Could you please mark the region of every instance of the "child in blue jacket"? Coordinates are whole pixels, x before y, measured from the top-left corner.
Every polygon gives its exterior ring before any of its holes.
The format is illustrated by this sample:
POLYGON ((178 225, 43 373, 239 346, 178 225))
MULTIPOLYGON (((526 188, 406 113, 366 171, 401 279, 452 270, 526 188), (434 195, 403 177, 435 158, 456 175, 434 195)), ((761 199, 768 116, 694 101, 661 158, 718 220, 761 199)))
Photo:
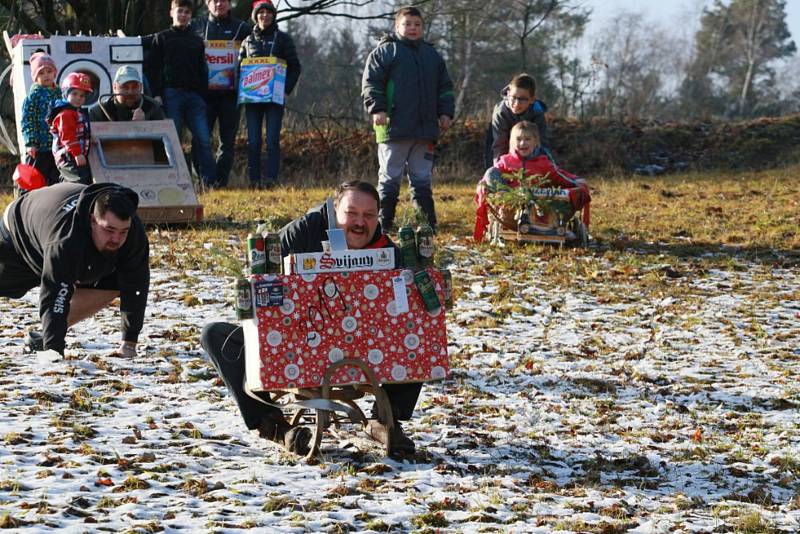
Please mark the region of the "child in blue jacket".
POLYGON ((33 166, 45 177, 48 186, 59 181, 59 174, 51 148, 52 139, 46 119, 47 112, 52 103, 61 98, 61 92, 55 81, 57 74, 57 69, 54 60, 47 53, 39 51, 32 54, 29 61, 31 69, 31 77, 34 82, 23 103, 21 120, 22 132, 26 150, 25 163, 33 166))

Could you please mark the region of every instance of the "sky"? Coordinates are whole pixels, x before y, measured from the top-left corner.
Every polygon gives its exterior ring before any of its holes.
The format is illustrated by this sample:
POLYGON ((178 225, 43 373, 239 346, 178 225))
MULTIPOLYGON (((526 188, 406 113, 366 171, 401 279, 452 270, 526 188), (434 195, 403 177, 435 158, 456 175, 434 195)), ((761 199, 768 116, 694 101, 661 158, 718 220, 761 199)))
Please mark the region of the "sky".
MULTIPOLYGON (((691 43, 695 33, 698 29, 703 8, 713 5, 713 0, 578 0, 582 5, 593 10, 584 38, 578 43, 577 52, 584 60, 589 60, 592 54, 593 42, 606 29, 616 15, 623 11, 629 11, 643 14, 646 22, 651 22, 654 26, 668 27, 673 31, 673 35, 686 43, 691 43)), ((786 22, 798 51, 795 55, 775 64, 776 82, 778 88, 784 95, 795 91, 800 84, 800 0, 788 0, 785 7, 787 15, 786 22)), ((676 84, 681 82, 679 76, 670 80, 676 84)))
MULTIPOLYGON (((593 9, 593 15, 588 30, 590 34, 608 23, 610 17, 622 10, 641 12, 650 20, 683 24, 682 29, 688 27, 695 29, 699 21, 699 15, 703 6, 712 5, 712 0, 661 0, 657 1, 645 0, 583 0, 584 5, 593 9)), ((800 0, 789 0, 786 5, 787 17, 787 24, 794 40, 800 50, 800 0)))

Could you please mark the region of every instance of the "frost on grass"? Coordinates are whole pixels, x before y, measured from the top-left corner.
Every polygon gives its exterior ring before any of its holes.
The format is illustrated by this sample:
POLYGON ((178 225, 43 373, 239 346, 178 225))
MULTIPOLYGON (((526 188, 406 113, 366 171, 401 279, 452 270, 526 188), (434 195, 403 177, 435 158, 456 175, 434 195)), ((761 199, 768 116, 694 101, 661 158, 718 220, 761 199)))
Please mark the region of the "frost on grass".
POLYGON ((420 447, 416 457, 398 461, 381 457, 380 449, 349 431, 326 437, 322 459, 315 467, 302 464, 248 432, 197 343, 202 324, 231 317, 223 292, 229 282, 197 272, 156 271, 139 359, 127 360, 105 355, 117 345, 117 316, 109 311, 77 327, 68 339, 68 359, 44 364, 21 350, 23 334, 37 308, 35 292, 22 301, 1 301, 0 370, 0 526, 26 531, 237 531, 250 528, 287 532, 323 531, 582 532, 796 532, 800 526, 800 448, 797 375, 800 370, 800 273, 757 261, 707 259, 686 263, 630 253, 558 253, 510 248, 485 254, 456 248, 453 269, 460 297, 448 320, 453 374, 445 383, 425 385, 415 418, 405 426, 420 447))

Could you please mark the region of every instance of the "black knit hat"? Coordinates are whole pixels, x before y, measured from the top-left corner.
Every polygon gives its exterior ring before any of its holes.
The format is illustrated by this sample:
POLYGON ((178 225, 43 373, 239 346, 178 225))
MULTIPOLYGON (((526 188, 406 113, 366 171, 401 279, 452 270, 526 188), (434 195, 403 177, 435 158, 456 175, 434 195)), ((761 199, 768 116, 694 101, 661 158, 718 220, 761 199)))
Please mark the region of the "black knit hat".
POLYGON ((254 24, 258 24, 256 16, 260 9, 267 9, 271 11, 275 15, 277 14, 277 10, 273 4, 271 0, 255 0, 252 5, 251 18, 254 24))

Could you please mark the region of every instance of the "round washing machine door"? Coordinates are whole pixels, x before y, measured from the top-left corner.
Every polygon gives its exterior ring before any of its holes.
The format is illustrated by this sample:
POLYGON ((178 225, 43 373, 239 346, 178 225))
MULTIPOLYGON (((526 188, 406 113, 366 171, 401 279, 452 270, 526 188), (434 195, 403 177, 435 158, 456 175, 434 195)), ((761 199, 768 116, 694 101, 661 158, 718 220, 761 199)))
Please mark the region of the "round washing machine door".
POLYGON ((78 59, 63 66, 59 72, 57 83, 60 85, 62 80, 69 74, 75 72, 79 72, 88 75, 92 83, 93 93, 88 95, 84 106, 89 106, 95 103, 101 95, 109 95, 112 91, 111 77, 105 67, 99 63, 90 59, 78 59))

